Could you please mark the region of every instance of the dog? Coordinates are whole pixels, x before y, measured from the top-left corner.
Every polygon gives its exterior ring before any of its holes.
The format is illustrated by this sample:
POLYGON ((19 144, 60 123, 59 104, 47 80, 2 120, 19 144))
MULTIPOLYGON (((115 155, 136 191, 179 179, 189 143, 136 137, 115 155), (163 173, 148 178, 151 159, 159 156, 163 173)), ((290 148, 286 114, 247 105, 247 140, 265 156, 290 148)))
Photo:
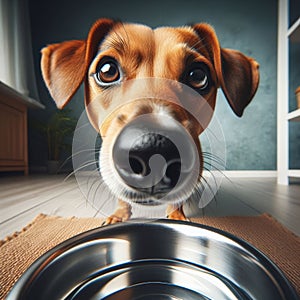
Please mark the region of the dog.
MULTIPOLYGON (((205 129, 211 118, 210 115, 204 126, 198 122, 196 117, 174 102, 166 102, 155 97, 142 99, 133 103, 127 103, 111 112, 104 120, 99 120, 99 111, 109 110, 111 103, 122 104, 126 92, 147 89, 145 85, 135 84, 134 80, 151 78, 167 80, 185 85, 201 96, 214 112, 217 90, 221 88, 231 108, 238 117, 242 116, 244 110, 256 93, 259 82, 259 64, 253 59, 236 50, 222 48, 214 30, 209 24, 203 23, 180 27, 160 27, 153 29, 144 25, 127 23, 108 19, 98 19, 91 28, 86 40, 75 40, 49 45, 42 50, 41 67, 43 77, 47 87, 58 108, 64 108, 83 82, 85 87, 85 106, 90 107, 98 96, 102 97, 97 106, 87 110, 90 122, 100 134, 103 140, 100 157, 100 167, 102 176, 110 189, 119 197, 118 206, 113 214, 106 219, 105 225, 125 221, 131 217, 131 201, 145 201, 149 199, 155 199, 157 195, 165 195, 173 189, 180 175, 180 166, 171 163, 173 169, 168 179, 157 183, 157 187, 136 185, 131 182, 131 178, 136 178, 144 172, 145 177, 149 172, 149 158, 156 153, 163 154, 168 163, 178 159, 174 145, 165 137, 172 135, 173 126, 164 121, 172 119, 183 126, 185 132, 175 129, 177 135, 188 152, 194 143, 194 150, 187 155, 198 160, 200 167, 196 176, 197 182, 201 180, 203 160, 199 136, 205 129), (140 135, 136 142, 129 169, 124 168, 124 157, 131 151, 126 144, 132 138, 140 135), (144 122, 135 122, 137 117, 145 115, 144 122), (121 89, 122 84, 132 80, 132 84, 126 84, 127 88, 121 89), (157 118, 156 113, 163 117, 157 118)), ((185 183, 186 197, 180 195, 180 201, 168 204, 166 213, 169 219, 187 220, 182 206, 193 191, 195 185, 189 186, 185 183)), ((170 89, 162 84, 159 89, 164 89, 164 94, 168 95, 170 89)), ((187 163, 193 165, 194 161, 187 163)))

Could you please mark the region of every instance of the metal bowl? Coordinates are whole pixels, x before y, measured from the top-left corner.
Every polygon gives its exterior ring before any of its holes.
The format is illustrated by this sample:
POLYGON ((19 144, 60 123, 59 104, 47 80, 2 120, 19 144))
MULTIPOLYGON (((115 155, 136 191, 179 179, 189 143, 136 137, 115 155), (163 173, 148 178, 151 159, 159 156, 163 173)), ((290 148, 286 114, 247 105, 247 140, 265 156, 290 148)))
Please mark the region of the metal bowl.
POLYGON ((290 300, 298 299, 297 294, 282 273, 266 256, 244 241, 222 231, 206 226, 169 220, 161 220, 150 222, 140 222, 123 223, 95 229, 72 238, 54 248, 41 257, 26 271, 13 288, 7 299, 31 299, 77 299, 136 300, 185 299, 253 299, 272 300, 286 299, 290 300))

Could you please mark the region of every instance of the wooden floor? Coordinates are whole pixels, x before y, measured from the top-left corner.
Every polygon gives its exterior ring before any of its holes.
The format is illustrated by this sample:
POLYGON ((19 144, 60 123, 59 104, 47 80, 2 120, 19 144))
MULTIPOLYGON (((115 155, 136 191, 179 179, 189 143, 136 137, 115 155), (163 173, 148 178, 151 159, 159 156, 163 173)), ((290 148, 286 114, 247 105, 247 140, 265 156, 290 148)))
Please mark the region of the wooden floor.
MULTIPOLYGON (((0 239, 12 234, 20 230, 36 217, 40 213, 63 216, 90 217, 97 215, 97 211, 89 204, 81 193, 74 177, 69 178, 65 181, 65 175, 32 175, 28 176, 12 176, 0 177, 0 239)), ((276 185, 276 178, 232 178, 223 180, 221 187, 216 196, 216 200, 212 201, 204 210, 200 210, 196 213, 212 216, 241 215, 258 215, 264 213, 269 213, 288 228, 300 236, 300 184, 296 183, 285 186, 276 185)))

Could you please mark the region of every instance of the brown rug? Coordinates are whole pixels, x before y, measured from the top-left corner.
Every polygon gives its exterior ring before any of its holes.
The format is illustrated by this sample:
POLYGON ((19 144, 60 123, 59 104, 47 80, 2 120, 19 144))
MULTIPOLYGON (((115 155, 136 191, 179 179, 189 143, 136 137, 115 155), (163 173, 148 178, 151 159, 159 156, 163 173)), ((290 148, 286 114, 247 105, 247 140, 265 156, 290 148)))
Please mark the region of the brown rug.
MULTIPOLYGON (((86 218, 65 218, 43 215, 39 215, 36 219, 19 233, 17 233, 3 241, 0 241, 0 300, 4 298, 13 285, 25 270, 40 256, 48 250, 65 240, 77 234, 100 226, 102 222, 100 219, 86 218)), ((300 295, 300 238, 295 235, 272 218, 271 216, 265 214, 257 217, 208 217, 192 219, 193 222, 199 223, 215 227, 231 233, 249 242, 259 249, 278 265, 296 289, 300 295)))

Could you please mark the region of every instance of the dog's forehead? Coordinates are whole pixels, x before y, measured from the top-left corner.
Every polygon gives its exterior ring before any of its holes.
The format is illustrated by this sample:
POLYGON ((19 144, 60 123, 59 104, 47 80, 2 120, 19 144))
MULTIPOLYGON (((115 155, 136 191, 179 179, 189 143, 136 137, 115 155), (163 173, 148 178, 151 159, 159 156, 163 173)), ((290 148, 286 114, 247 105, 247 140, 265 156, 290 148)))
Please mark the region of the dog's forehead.
POLYGON ((105 50, 111 48, 111 47, 116 48, 132 47, 135 45, 140 45, 140 44, 144 45, 145 41, 148 45, 152 41, 153 37, 153 33, 151 28, 147 26, 138 24, 129 24, 119 23, 114 26, 107 36, 105 40, 101 43, 101 50, 105 50))
POLYGON ((185 26, 183 27, 159 27, 154 30, 155 38, 155 39, 163 44, 166 43, 180 43, 185 44, 192 47, 199 39, 198 35, 196 33, 191 26, 185 26))
POLYGON ((106 38, 101 45, 101 49, 105 50, 112 47, 116 48, 120 50, 123 48, 127 48, 126 50, 137 48, 141 48, 143 50, 156 48, 157 49, 173 46, 177 44, 192 46, 199 40, 198 36, 191 27, 187 26, 181 27, 160 27, 153 29, 145 25, 137 24, 125 23, 121 23, 114 27, 106 38))

